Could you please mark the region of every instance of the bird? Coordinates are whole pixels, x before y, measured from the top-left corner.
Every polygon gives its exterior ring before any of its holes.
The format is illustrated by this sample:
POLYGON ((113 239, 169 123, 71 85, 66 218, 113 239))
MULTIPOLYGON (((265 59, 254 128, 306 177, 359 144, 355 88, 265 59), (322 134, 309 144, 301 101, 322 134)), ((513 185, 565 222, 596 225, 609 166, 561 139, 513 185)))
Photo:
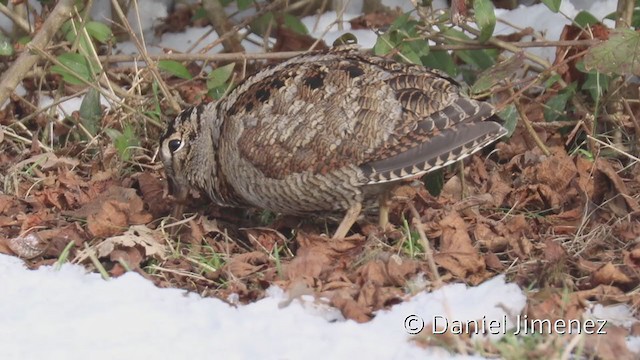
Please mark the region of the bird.
POLYGON ((418 65, 402 63, 390 58, 369 54, 352 45, 343 45, 325 50, 304 53, 277 64, 270 64, 246 78, 220 100, 187 108, 171 121, 160 139, 159 152, 169 185, 169 192, 179 201, 184 202, 191 190, 202 193, 215 204, 225 207, 256 208, 289 215, 344 214, 333 235, 335 239, 345 238, 364 209, 379 205, 379 223, 383 230, 388 223, 389 193, 401 180, 417 177, 465 158, 505 135, 507 131, 499 122, 494 107, 488 102, 476 100, 464 95, 459 84, 443 72, 418 65))

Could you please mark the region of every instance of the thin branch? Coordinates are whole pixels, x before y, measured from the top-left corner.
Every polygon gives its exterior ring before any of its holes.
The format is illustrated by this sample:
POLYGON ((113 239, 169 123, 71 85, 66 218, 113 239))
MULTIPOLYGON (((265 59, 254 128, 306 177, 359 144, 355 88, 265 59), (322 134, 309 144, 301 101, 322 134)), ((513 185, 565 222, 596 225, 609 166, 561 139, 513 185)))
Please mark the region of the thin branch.
POLYGON ((243 52, 244 48, 241 44, 240 39, 236 31, 234 31, 233 26, 230 22, 226 14, 222 5, 219 0, 203 0, 202 4, 208 18, 215 30, 217 34, 221 37, 226 34, 230 34, 221 42, 226 52, 243 52))
POLYGON ((425 251, 425 259, 432 274, 432 280, 434 283, 434 287, 437 288, 442 285, 442 280, 438 272, 437 266, 433 257, 433 251, 429 241, 424 230, 424 226, 420 219, 420 215, 413 204, 409 201, 409 208, 413 216, 412 222, 414 226, 418 232, 425 251))
POLYGON ((1 3, 0 4, 0 13, 1 13, 8 17, 13 23, 19 27, 25 32, 29 34, 33 31, 33 30, 30 24, 24 19, 16 14, 7 7, 1 3))
POLYGON ((551 154, 549 150, 540 138, 533 127, 531 122, 523 109, 519 99, 515 99, 514 103, 519 115, 523 122, 527 131, 537 145, 542 151, 546 156, 550 156, 551 154))
MULTIPOLYGON (((74 0, 60 0, 46 19, 40 30, 26 47, 30 50, 36 48, 45 48, 52 39, 55 34, 65 21, 71 17, 73 9, 74 0)), ((15 89, 22 80, 27 72, 36 64, 40 57, 34 54, 30 51, 24 51, 11 66, 8 70, 4 72, 0 78, 0 105, 4 102, 15 89)))
MULTIPOLYGON (((236 53, 205 54, 199 53, 174 53, 154 55, 148 55, 149 59, 155 61, 165 60, 184 61, 200 61, 215 62, 259 60, 284 60, 305 53, 304 51, 288 51, 284 52, 258 53, 246 53, 242 52, 236 53)), ((601 42, 601 40, 577 40, 573 41, 515 42, 510 44, 519 48, 548 47, 575 46, 584 46, 593 45, 601 42)), ((433 51, 460 50, 489 49, 500 47, 494 44, 460 44, 458 45, 433 45, 428 48, 433 51)), ((141 60, 141 55, 106 55, 97 57, 102 62, 108 63, 119 62, 129 62, 141 60)), ((370 51, 363 48, 362 51, 370 51)))
POLYGON ((154 78, 157 82, 161 91, 168 102, 170 107, 177 113, 182 109, 176 100, 169 90, 169 89, 158 70, 156 63, 151 61, 145 47, 131 27, 124 13, 117 0, 112 0, 112 7, 116 12, 121 21, 124 25, 132 40, 143 58, 149 66, 149 69, 154 78))

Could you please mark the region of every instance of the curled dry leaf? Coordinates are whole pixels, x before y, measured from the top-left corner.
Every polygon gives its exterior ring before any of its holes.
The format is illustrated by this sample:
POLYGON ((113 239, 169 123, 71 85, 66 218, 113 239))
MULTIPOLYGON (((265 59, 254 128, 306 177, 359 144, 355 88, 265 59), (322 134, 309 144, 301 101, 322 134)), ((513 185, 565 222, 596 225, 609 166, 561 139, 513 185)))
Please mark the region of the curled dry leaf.
POLYGON ((37 233, 33 232, 26 235, 12 238, 8 239, 7 244, 8 246, 15 254, 24 259, 32 259, 36 257, 41 255, 46 249, 48 245, 48 242, 42 240, 40 236, 39 237, 37 233))
MULTIPOLYGON (((600 359, 607 359, 628 360, 637 359, 637 354, 630 351, 627 345, 627 336, 630 334, 628 330, 619 326, 610 325, 605 328, 606 333, 602 334, 589 334, 584 342, 587 352, 600 359)), ((596 328, 591 330, 597 331, 598 323, 596 323, 596 328)))
POLYGON ((167 249, 162 239, 162 235, 156 230, 150 229, 143 225, 133 225, 124 234, 108 238, 102 242, 96 247, 97 251, 98 257, 105 257, 110 256, 113 251, 118 247, 131 248, 131 247, 140 246, 145 252, 145 256, 156 257, 162 259, 166 259, 167 249))
POLYGON ((345 318, 353 320, 360 323, 368 322, 373 316, 370 309, 354 300, 348 293, 348 290, 344 289, 336 292, 334 296, 331 297, 331 301, 332 305, 339 309, 342 313, 345 318))
POLYGON ((607 198, 615 198, 614 201, 608 202, 610 209, 617 213, 618 216, 626 216, 628 212, 632 212, 636 214, 640 214, 640 205, 636 199, 630 195, 627 186, 610 163, 602 159, 597 159, 596 164, 597 171, 595 178, 595 186, 594 201, 599 204, 603 202, 607 198))
POLYGON ((92 236, 99 237, 109 237, 120 233, 132 224, 141 224, 149 222, 153 219, 152 215, 148 213, 144 210, 144 204, 141 199, 136 193, 135 189, 115 186, 108 189, 90 202, 86 204, 78 210, 62 212, 65 215, 87 219, 87 227, 92 236))
POLYGON ((609 262, 598 269, 592 274, 592 282, 596 285, 602 284, 603 285, 609 285, 614 284, 618 286, 627 287, 633 284, 637 285, 638 279, 633 279, 629 276, 623 272, 621 267, 618 267, 609 262))
POLYGON ((19 171, 23 168, 28 165, 34 164, 38 164, 42 170, 48 170, 56 168, 61 167, 67 166, 71 168, 77 167, 80 162, 76 159, 65 157, 59 157, 53 153, 43 153, 41 154, 35 155, 14 165, 9 169, 8 173, 14 173, 19 171))
POLYGON ((170 202, 164 200, 164 186, 157 177, 148 172, 143 172, 139 174, 134 178, 137 180, 142 194, 142 200, 147 206, 151 214, 156 218, 166 214, 171 210, 170 206, 170 202))
POLYGON ((482 272, 485 268, 485 264, 482 257, 474 246, 468 233, 468 228, 466 223, 457 212, 451 212, 438 223, 442 229, 442 235, 440 243, 440 249, 434 257, 436 263, 450 272, 455 276, 461 278, 466 278, 470 275, 482 272))
POLYGON ((243 278, 264 269, 269 262, 269 258, 264 252, 254 251, 253 252, 241 254, 230 258, 223 268, 223 270, 231 274, 237 278, 243 278))
MULTIPOLYGON (((141 262, 145 259, 139 248, 133 247, 128 247, 126 248, 113 250, 109 255, 110 260, 114 262, 123 262, 130 269, 139 269, 141 262)), ((111 270, 110 272, 113 276, 117 276, 122 275, 123 271, 127 270, 119 266, 111 270)))

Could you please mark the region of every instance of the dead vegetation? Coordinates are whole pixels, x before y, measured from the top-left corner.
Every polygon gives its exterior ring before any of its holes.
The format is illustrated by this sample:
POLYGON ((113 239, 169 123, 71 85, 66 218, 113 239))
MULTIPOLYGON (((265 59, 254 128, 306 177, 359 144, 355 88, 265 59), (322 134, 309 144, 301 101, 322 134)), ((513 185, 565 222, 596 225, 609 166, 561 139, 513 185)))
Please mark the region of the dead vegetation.
MULTIPOLYGON (((396 229, 382 234, 373 221, 361 220, 352 235, 340 242, 327 239, 336 223, 322 219, 282 217, 261 211, 215 208, 196 194, 186 216, 176 222, 168 216, 174 205, 166 193, 166 183, 155 155, 162 122, 176 112, 168 97, 187 103, 212 100, 251 69, 265 65, 259 61, 247 62, 239 55, 223 61, 237 60, 226 74, 209 75, 208 63, 193 59, 181 59, 190 77, 182 79, 175 68, 160 67, 160 71, 101 62, 108 54, 109 43, 92 42, 99 45, 89 62, 101 65, 92 84, 65 81, 65 65, 59 55, 83 46, 59 38, 39 48, 37 66, 20 78, 25 94, 12 93, 0 114, 0 252, 21 257, 31 268, 65 262, 78 263, 109 278, 134 270, 161 287, 178 287, 227 301, 235 293, 242 304, 263 298, 268 287, 276 284, 295 295, 310 294, 329 299, 347 318, 366 323, 378 311, 403 301, 418 292, 456 281, 474 285, 502 273, 528 291, 528 318, 579 318, 590 303, 640 305, 638 290, 640 279, 640 169, 637 145, 640 132, 638 90, 628 75, 607 77, 607 83, 594 83, 593 74, 576 68, 590 48, 584 45, 559 47, 556 64, 525 63, 523 55, 514 68, 498 59, 488 72, 496 81, 475 88, 477 96, 491 95, 504 111, 502 115, 514 132, 506 140, 437 176, 436 197, 419 182, 408 182, 397 190, 390 218, 396 229), (53 107, 36 106, 39 94, 47 94, 57 101, 95 88, 120 101, 91 122, 85 110, 57 117, 53 107)), ((626 335, 640 335, 638 326, 629 329, 612 325, 603 346, 588 345, 585 350, 599 358, 632 358, 623 341, 626 335)), ((526 357, 550 357, 571 343, 571 337, 550 336, 527 348, 526 357)), ((303 51, 316 41, 306 35, 284 30, 276 32, 278 51, 303 51)), ((400 29, 395 12, 369 13, 351 24, 400 29)), ((485 50, 454 50, 449 61, 469 72, 472 58, 483 59, 485 50)), ((462 46, 439 33, 428 33, 418 21, 408 29, 436 41, 437 46, 462 46)), ((179 8, 191 15, 171 14, 163 29, 183 28, 192 21, 194 9, 179 8)), ((594 40, 592 26, 568 29, 562 41, 594 40)), ((498 344, 486 344, 486 354, 518 354, 507 340, 498 344)), ((520 41, 525 31, 506 39, 491 38, 486 44, 506 53, 505 43, 520 41)), ((412 60, 401 38, 397 46, 391 46, 387 55, 412 60)), ((0 56, 0 69, 5 71, 23 55, 0 56)), ((612 30, 598 24, 595 39, 608 39, 612 30)), ((418 11, 419 21, 433 20, 432 16, 418 11)), ((27 49, 15 42, 16 53, 24 54, 27 49)), ((259 8, 260 15, 276 7, 259 8)), ((461 45, 480 45, 469 40, 461 45)), ((434 342, 422 339, 426 347, 434 342)))

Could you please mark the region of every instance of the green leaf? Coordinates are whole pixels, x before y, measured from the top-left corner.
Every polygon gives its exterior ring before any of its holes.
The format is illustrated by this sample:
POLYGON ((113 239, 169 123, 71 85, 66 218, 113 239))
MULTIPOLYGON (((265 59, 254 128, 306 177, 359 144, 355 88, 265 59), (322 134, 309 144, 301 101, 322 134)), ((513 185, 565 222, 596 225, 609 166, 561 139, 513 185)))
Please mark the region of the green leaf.
POLYGON ((516 108, 514 104, 511 104, 498 113, 499 117, 504 120, 503 126, 508 132, 506 136, 507 138, 511 137, 516 128, 518 122, 519 116, 516 108))
POLYGON ((100 93, 94 88, 91 87, 83 99, 79 110, 80 120, 83 125, 93 137, 96 135, 98 131, 102 114, 102 109, 100 103, 100 93))
POLYGON ((10 56, 14 54, 14 49, 9 39, 0 32, 0 56, 10 56))
POLYGON ((309 34, 308 30, 304 24, 296 17, 289 14, 285 14, 284 17, 284 26, 292 30, 297 33, 305 35, 309 34))
POLYGON ((544 82, 543 86, 547 89, 549 88, 560 80, 561 80, 561 76, 559 74, 555 74, 551 76, 544 82))
POLYGON ((93 81, 93 75, 90 70, 89 64, 86 58, 77 53, 64 53, 56 58, 64 66, 58 65, 51 66, 51 71, 62 76, 64 81, 73 85, 80 85, 93 81), (85 79, 85 82, 81 81, 85 79))
POLYGON ((252 0, 237 0, 238 9, 240 10, 244 10, 248 8, 253 5, 254 1, 252 0))
POLYGON ((422 64, 428 67, 441 70, 445 72, 449 75, 453 77, 457 76, 458 72, 458 69, 451 55, 448 51, 431 51, 428 55, 422 58, 422 64))
POLYGON ((93 38, 102 43, 107 43, 113 38, 113 34, 110 28, 106 25, 100 22, 94 21, 90 21, 86 23, 86 29, 89 35, 93 38))
POLYGON ((232 63, 225 65, 216 69, 209 74, 207 80, 207 88, 211 89, 219 87, 227 82, 230 78, 233 73, 233 68, 234 70, 235 63, 232 63))
POLYGON ((115 147, 119 155, 123 161, 128 161, 131 157, 132 148, 138 146, 139 146, 139 141, 132 126, 128 124, 126 124, 122 132, 115 129, 105 129, 105 131, 112 140, 115 147))
POLYGON ((439 170, 429 172, 422 177, 422 181, 425 185, 426 188, 432 196, 439 196, 443 188, 444 184, 444 174, 443 169, 437 169, 439 170))
POLYGON ((561 120, 564 118, 564 114, 566 110, 567 103, 571 97, 575 94, 576 87, 575 83, 560 91, 556 96, 555 96, 548 100, 545 105, 544 112, 544 117, 546 121, 552 121, 561 120))
MULTIPOLYGON (((480 69, 484 69, 488 68, 494 64, 494 60, 489 54, 489 53, 483 50, 457 50, 453 53, 462 59, 466 63, 480 69)), ((443 34, 449 37, 456 38, 462 40, 471 40, 467 35, 460 31, 449 28, 443 30, 443 34)), ((452 45, 456 43, 455 40, 451 40, 452 45)))
POLYGON ((263 15, 255 19, 250 24, 251 31, 259 35, 263 35, 267 32, 270 27, 270 25, 274 20, 274 15, 272 12, 268 12, 263 15))
POLYGON ((407 59, 410 63, 421 65, 422 63, 420 56, 420 54, 414 50, 411 46, 411 42, 404 42, 399 45, 399 50, 403 57, 407 59))
POLYGON ((542 1, 552 12, 557 13, 558 13, 560 8, 561 2, 563 0, 542 0, 542 1))
POLYGON ((590 13, 586 11, 581 11, 575 16, 574 20, 576 24, 582 27, 586 27, 590 25, 594 25, 599 23, 600 21, 594 16, 590 13))
POLYGON ((192 77, 188 70, 182 63, 172 60, 162 60, 158 62, 158 68, 172 75, 183 79, 188 80, 192 79, 192 77))
POLYGON ((584 91, 588 91, 594 101, 599 102, 601 98, 604 93, 609 87, 610 76, 601 73, 596 71, 587 71, 584 67, 584 63, 585 62, 581 61, 576 64, 576 69, 586 74, 586 79, 583 84, 581 88, 584 91))
POLYGON ((506 78, 510 76, 523 67, 525 59, 524 52, 520 52, 515 55, 487 69, 480 74, 471 88, 471 93, 475 95, 480 94, 488 90, 496 84, 506 78))
POLYGON ((480 34, 478 38, 479 42, 485 42, 492 36, 496 23, 495 10, 491 1, 489 0, 474 0, 473 3, 475 15, 475 19, 477 24, 480 29, 480 34))
POLYGON ((388 30, 389 32, 391 31, 399 29, 404 28, 408 21, 409 21, 411 13, 409 12, 408 12, 395 19, 388 30))
POLYGON ((586 70, 596 70, 603 73, 625 75, 627 74, 640 75, 640 34, 633 30, 629 29, 618 29, 611 34, 610 38, 606 41, 589 48, 584 58, 584 62, 586 70))
POLYGON ((394 49, 394 45, 391 42, 391 38, 390 33, 384 33, 386 34, 379 35, 373 48, 373 50, 374 54, 380 56, 385 55, 389 53, 394 49))

